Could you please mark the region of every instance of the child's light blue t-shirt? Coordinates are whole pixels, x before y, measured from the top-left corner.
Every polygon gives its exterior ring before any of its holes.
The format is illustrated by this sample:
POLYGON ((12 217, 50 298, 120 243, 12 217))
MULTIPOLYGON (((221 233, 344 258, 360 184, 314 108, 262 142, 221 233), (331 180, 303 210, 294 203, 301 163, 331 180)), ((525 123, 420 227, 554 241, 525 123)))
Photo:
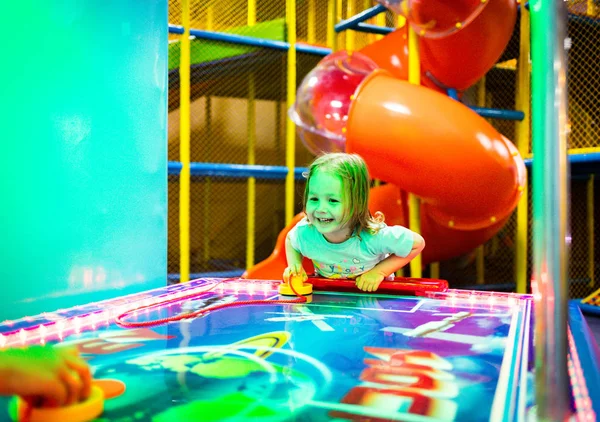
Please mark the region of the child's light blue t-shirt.
POLYGON ((362 231, 359 237, 354 235, 344 242, 337 244, 328 242, 322 234, 304 218, 296 226, 292 228, 288 234, 292 247, 305 257, 311 259, 317 272, 320 276, 332 279, 349 278, 354 278, 361 274, 370 270, 390 254, 402 257, 408 256, 412 249, 414 241, 413 232, 402 226, 391 226, 384 225, 375 235, 362 231))

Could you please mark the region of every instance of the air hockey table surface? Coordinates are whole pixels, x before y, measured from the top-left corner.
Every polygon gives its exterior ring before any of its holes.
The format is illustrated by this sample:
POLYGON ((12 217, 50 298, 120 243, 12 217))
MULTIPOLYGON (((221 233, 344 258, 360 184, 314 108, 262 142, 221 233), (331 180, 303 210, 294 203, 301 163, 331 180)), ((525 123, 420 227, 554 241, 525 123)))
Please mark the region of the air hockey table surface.
MULTIPOLYGON (((427 293, 427 297, 331 292, 314 292, 307 303, 285 304, 273 302, 255 306, 237 306, 171 322, 155 323, 220 304, 260 299, 278 301, 277 281, 205 278, 154 290, 0 324, 0 347, 53 343, 76 346, 92 366, 95 379, 124 383, 126 391, 105 401, 104 411, 98 421, 408 421, 526 421, 535 413, 532 298, 528 295, 454 290, 427 293), (123 320, 140 326, 124 329, 114 321, 125 313, 123 320)), ((590 396, 584 369, 587 357, 577 352, 571 329, 569 367, 574 393, 572 403, 576 420, 594 420, 594 401, 590 396)), ((3 400, 0 421, 9 421, 9 400, 3 400)))

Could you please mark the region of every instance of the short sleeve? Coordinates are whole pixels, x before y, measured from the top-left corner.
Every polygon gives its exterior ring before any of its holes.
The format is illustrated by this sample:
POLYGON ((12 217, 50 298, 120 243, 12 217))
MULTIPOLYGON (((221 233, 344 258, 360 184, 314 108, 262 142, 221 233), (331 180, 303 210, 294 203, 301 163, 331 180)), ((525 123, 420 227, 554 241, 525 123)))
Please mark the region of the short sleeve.
POLYGON ((289 238, 291 246, 300 253, 304 255, 302 249, 302 243, 301 236, 302 238, 301 232, 306 228, 307 222, 306 218, 301 219, 288 233, 287 237, 289 238))
POLYGON ((377 253, 392 254, 402 257, 405 257, 409 255, 413 247, 414 241, 413 232, 405 227, 399 226, 385 226, 374 235, 373 247, 377 253))

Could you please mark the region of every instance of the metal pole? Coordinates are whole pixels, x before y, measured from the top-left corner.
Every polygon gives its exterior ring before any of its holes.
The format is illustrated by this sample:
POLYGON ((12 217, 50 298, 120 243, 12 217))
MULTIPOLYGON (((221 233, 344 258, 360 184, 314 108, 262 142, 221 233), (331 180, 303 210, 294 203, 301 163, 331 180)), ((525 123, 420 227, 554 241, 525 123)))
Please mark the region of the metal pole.
POLYGON ((590 279, 588 286, 594 289, 595 285, 595 244, 594 240, 595 236, 594 202, 594 185, 595 177, 592 173, 587 183, 587 216, 588 238, 588 275, 590 279))
MULTIPOLYGON (((531 97, 530 86, 530 15, 528 9, 522 6, 520 22, 520 43, 517 74, 517 83, 516 108, 524 113, 524 119, 516 123, 516 145, 522 157, 528 156, 530 152, 530 121, 531 109, 530 101, 531 97)), ((517 207, 517 224, 515 236, 515 269, 516 291, 522 294, 526 293, 528 277, 527 270, 529 206, 528 184, 524 185, 522 194, 517 207)))
POLYGON ((316 42, 316 6, 315 4, 316 0, 308 0, 307 26, 307 42, 313 46, 316 42))
MULTIPOLYGON (((355 33, 352 29, 348 29, 345 31, 346 41, 346 50, 349 52, 353 52, 355 49, 355 33)), ((349 18, 354 16, 354 4, 355 0, 347 0, 346 9, 346 16, 349 18)))
MULTIPOLYGON (((247 183, 247 225, 246 248, 246 270, 254 266, 255 248, 256 201, 256 179, 253 177, 249 177, 247 183)), ((248 76, 248 91, 247 114, 248 154, 248 164, 253 166, 256 162, 256 79, 253 71, 248 76)), ((248 0, 248 13, 247 22, 248 26, 252 26, 256 24, 256 0, 248 0)))
MULTIPOLYGON (((289 49, 287 55, 287 100, 286 109, 289 110, 294 104, 296 97, 296 81, 297 77, 296 60, 296 0, 286 0, 286 20, 288 35, 289 49)), ((286 164, 288 171, 286 178, 285 222, 286 226, 290 223, 294 215, 295 179, 294 181, 295 159, 295 126, 293 121, 288 117, 286 120, 286 164)))
POLYGON ((327 17, 327 47, 331 48, 335 52, 337 48, 337 35, 335 31, 336 19, 336 4, 337 6, 336 0, 328 0, 327 17))
MULTIPOLYGON (((485 284, 485 245, 481 245, 476 248, 476 282, 479 286, 485 284)), ((477 88, 477 107, 486 107, 486 78, 484 75, 479 82, 477 88)))
MULTIPOLYGON (((408 30, 408 37, 409 69, 408 76, 409 82, 416 85, 420 85, 420 63, 419 40, 417 35, 413 28, 409 25, 408 30)), ((409 225, 410 229, 418 233, 421 232, 420 205, 420 201, 418 197, 412 194, 409 194, 409 225)), ((411 277, 421 278, 422 274, 422 258, 420 254, 410 262, 411 277)))
POLYGON ((537 417, 541 421, 565 421, 570 413, 569 398, 570 393, 567 366, 567 301, 568 297, 567 274, 567 228, 569 199, 567 179, 568 175, 567 160, 567 126, 566 59, 565 47, 566 37, 566 3, 561 0, 531 0, 530 5, 531 21, 533 149, 533 208, 534 222, 533 233, 535 297, 535 328, 537 417))
POLYGON ((191 48, 190 37, 190 5, 189 0, 182 0, 182 23, 184 30, 181 40, 180 63, 179 71, 180 75, 180 161, 182 165, 179 180, 180 185, 179 202, 180 250, 180 282, 185 282, 189 281, 190 262, 190 88, 190 52, 191 48))

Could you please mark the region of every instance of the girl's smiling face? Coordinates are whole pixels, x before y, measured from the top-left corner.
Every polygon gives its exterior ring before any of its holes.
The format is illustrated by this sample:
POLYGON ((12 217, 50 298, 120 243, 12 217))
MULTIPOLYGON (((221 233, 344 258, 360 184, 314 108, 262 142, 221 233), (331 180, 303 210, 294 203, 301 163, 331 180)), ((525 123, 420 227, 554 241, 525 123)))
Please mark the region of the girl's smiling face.
POLYGON ((308 189, 308 199, 306 203, 306 214, 309 221, 330 243, 339 243, 343 242, 349 238, 352 232, 351 228, 349 227, 346 215, 347 204, 345 202, 344 188, 342 180, 339 176, 326 172, 318 171, 310 177, 308 189))

